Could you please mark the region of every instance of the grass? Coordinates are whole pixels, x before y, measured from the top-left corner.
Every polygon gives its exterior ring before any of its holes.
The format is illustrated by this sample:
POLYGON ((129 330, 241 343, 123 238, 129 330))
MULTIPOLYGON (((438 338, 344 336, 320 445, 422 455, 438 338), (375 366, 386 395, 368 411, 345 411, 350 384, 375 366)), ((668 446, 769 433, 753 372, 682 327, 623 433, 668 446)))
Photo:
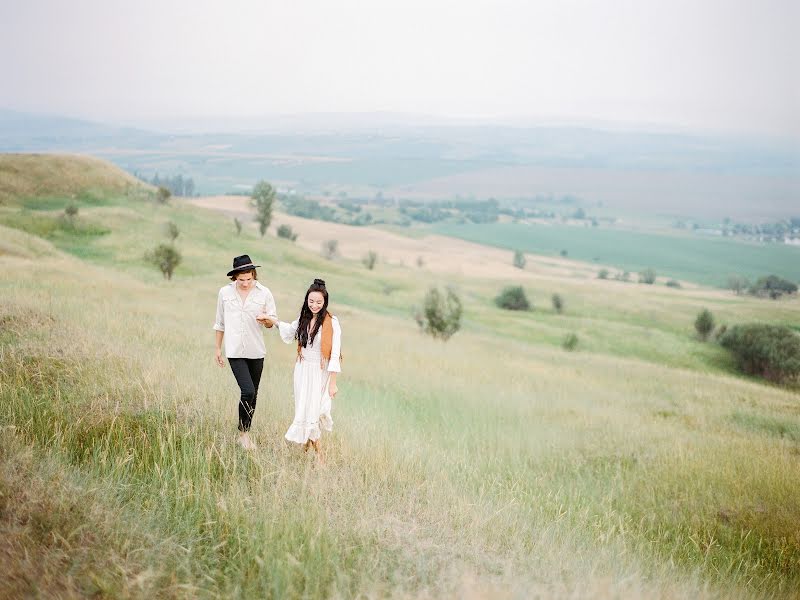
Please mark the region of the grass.
POLYGON ((249 223, 237 238, 228 219, 187 207, 113 202, 80 210, 80 216, 109 228, 107 235, 74 237, 68 253, 15 228, 0 259, 0 491, 0 547, 9 564, 0 592, 10 595, 169 597, 402 597, 793 598, 800 587, 800 482, 797 393, 734 375, 717 345, 694 340, 692 323, 701 306, 710 308, 719 322, 797 321, 797 301, 769 302, 699 289, 672 290, 572 278, 536 280, 525 288, 537 309, 521 315, 495 308, 498 282, 453 277, 465 306, 465 327, 446 344, 420 335, 409 310, 439 278, 421 268, 384 267, 378 275, 346 261, 331 262, 275 237, 260 238, 249 223), (344 330, 344 371, 334 409, 335 432, 325 438, 327 468, 281 441, 292 415, 291 385, 294 350, 267 333, 268 355, 253 428, 259 451, 242 454, 234 444, 237 389, 231 374, 212 365, 213 300, 233 256, 245 251, 265 265, 258 276, 275 293, 280 316, 290 319, 312 277, 324 275, 344 330), (184 261, 170 284, 141 257, 160 237, 164 220, 178 223, 184 261), (564 315, 549 309, 549 297, 556 291, 566 299, 564 315), (581 339, 573 353, 560 347, 567 332, 581 339))
POLYGON ((800 249, 782 244, 760 244, 722 239, 704 238, 697 236, 656 234, 618 229, 564 226, 510 224, 470 225, 443 224, 432 227, 433 231, 479 243, 539 254, 556 255, 566 249, 569 257, 579 260, 596 262, 632 272, 635 281, 637 272, 651 267, 661 276, 673 277, 706 285, 725 286, 730 275, 737 274, 753 279, 772 273, 800 282, 800 249))

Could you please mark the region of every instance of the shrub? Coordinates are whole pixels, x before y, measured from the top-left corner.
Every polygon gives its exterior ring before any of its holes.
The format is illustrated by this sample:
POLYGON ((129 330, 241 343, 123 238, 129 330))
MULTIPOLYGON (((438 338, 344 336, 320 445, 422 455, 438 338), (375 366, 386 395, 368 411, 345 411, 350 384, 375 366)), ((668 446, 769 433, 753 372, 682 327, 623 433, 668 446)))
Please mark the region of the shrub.
POLYGON ((608 279, 609 274, 609 270, 605 268, 603 268, 598 272, 597 277, 599 279, 608 279))
POLYGON ((164 224, 164 233, 170 240, 172 243, 179 235, 179 230, 176 224, 172 221, 168 221, 168 222, 164 224))
POLYGON ((560 256, 562 257, 566 257, 568 256, 568 252, 566 249, 562 249, 560 252, 560 256))
POLYGON ((704 309, 697 315, 694 326, 701 339, 705 341, 713 330, 714 328, 714 319, 712 314, 708 309, 704 309))
POLYGON ((418 256, 416 260, 416 263, 418 268, 422 268, 424 266, 425 262, 423 257, 422 256, 418 256))
POLYGON ((759 278, 756 283, 752 285, 748 293, 762 297, 768 296, 773 299, 777 299, 784 294, 792 294, 798 292, 798 286, 792 282, 775 275, 768 276, 759 278))
POLYGON ((297 241, 298 233, 293 232, 292 226, 285 224, 281 224, 277 229, 277 236, 281 238, 288 239, 291 241, 297 241))
POLYGON ((513 258, 513 266, 520 269, 524 269, 526 265, 526 259, 524 253, 519 250, 515 250, 513 258))
POLYGON ((530 310, 531 306, 522 287, 520 286, 507 286, 495 299, 495 303, 498 307, 509 310, 521 310, 525 311, 530 310))
POLYGON ((568 351, 573 351, 577 346, 579 342, 578 336, 574 333, 568 333, 564 338, 562 342, 562 348, 568 351))
POLYGON ((738 275, 732 275, 728 277, 727 287, 733 291, 737 295, 739 295, 749 287, 749 281, 745 277, 738 275))
POLYGON ((680 283, 676 280, 672 279, 668 281, 664 284, 668 287, 679 289, 682 287, 680 283))
POLYGON ((159 204, 167 204, 172 194, 170 190, 165 187, 161 186, 157 188, 156 199, 159 204))
POLYGON ((259 226, 259 232, 263 238, 271 222, 274 202, 276 194, 274 189, 268 182, 261 180, 254 187, 251 196, 251 202, 256 210, 255 220, 259 226))
POLYGON ((241 234, 242 228, 242 223, 238 218, 234 218, 234 223, 236 230, 237 236, 241 234))
POLYGON ((74 218, 78 215, 79 209, 77 205, 73 203, 71 203, 65 207, 64 211, 64 215, 71 223, 74 218))
POLYGON ((174 270, 180 263, 182 259, 181 255, 175 247, 169 244, 162 243, 152 250, 145 254, 145 259, 159 268, 166 279, 171 280, 174 270))
POLYGON ((362 262, 368 270, 373 270, 378 258, 377 252, 371 250, 362 258, 362 262))
POLYGON ((652 285, 655 281, 657 276, 655 270, 651 268, 647 268, 639 273, 639 282, 645 284, 652 285))
POLYGON ((460 325, 462 313, 462 305, 458 296, 452 288, 447 287, 446 294, 442 294, 438 288, 432 286, 426 294, 422 311, 416 313, 415 318, 418 324, 425 332, 434 337, 446 341, 460 329, 460 325))
POLYGON ((721 345, 732 352, 740 369, 747 374, 758 375, 775 382, 796 381, 800 378, 800 337, 788 327, 755 323, 730 327, 720 340, 721 345))
POLYGON ((322 243, 322 253, 324 257, 330 260, 334 258, 338 255, 338 240, 327 240, 322 243))
POLYGON ((563 312, 564 304, 563 298, 558 294, 553 294, 551 299, 552 301, 552 305, 555 311, 559 314, 563 312))

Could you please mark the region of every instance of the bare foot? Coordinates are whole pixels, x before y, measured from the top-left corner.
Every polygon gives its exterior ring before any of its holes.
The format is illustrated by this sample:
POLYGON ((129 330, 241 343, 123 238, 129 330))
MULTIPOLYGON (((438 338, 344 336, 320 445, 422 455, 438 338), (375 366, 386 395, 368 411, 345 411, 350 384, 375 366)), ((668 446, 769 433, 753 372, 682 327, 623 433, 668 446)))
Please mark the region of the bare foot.
POLYGON ((238 439, 238 443, 243 449, 248 450, 256 450, 256 445, 250 438, 248 432, 243 432, 238 439))

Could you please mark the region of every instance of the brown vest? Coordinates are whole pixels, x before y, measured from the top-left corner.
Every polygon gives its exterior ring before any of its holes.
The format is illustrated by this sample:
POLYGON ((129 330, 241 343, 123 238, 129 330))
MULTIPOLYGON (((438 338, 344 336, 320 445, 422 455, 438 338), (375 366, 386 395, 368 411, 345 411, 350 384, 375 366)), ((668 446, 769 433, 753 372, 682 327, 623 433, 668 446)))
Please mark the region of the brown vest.
MULTIPOLYGON (((330 360, 332 352, 332 344, 333 334, 332 319, 333 315, 329 312, 326 312, 319 334, 321 337, 321 368, 325 368, 326 364, 330 360)), ((297 360, 302 360, 302 347, 298 340, 297 353, 297 360)), ((340 353, 340 359, 342 358, 340 353)))

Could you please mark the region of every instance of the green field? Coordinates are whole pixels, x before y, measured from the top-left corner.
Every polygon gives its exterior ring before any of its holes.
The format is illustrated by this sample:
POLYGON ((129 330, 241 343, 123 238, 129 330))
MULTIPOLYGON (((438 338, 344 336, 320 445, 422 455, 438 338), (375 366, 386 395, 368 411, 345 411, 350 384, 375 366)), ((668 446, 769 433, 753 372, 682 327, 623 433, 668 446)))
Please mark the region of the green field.
POLYGON ((237 238, 229 218, 183 204, 157 206, 146 188, 116 192, 81 203, 74 229, 53 225, 71 198, 58 202, 51 186, 45 199, 29 196, 0 209, 0 451, 0 597, 266 598, 483 597, 700 598, 797 598, 800 587, 800 396, 796 388, 774 386, 736 374, 729 356, 715 343, 696 340, 691 323, 704 306, 722 322, 798 323, 800 304, 796 298, 773 302, 707 289, 676 289, 565 277, 524 280, 537 309, 512 315, 493 306, 499 281, 454 276, 447 281, 423 268, 381 265, 369 272, 357 261, 328 261, 272 234, 261 239, 250 223, 237 238), (212 364, 214 302, 232 257, 244 251, 263 265, 258 278, 274 291, 281 318, 292 318, 311 279, 325 277, 344 332, 343 367, 324 467, 281 439, 292 417, 291 376, 295 350, 267 333, 268 355, 252 432, 260 449, 247 454, 235 445, 237 389, 231 373, 212 364), (464 303, 464 328, 445 344, 421 334, 410 316, 430 284, 455 285, 464 303), (161 239, 166 220, 177 223, 183 262, 168 283, 142 256, 161 239), (575 332, 580 339, 575 352, 562 350, 564 335, 575 332), (563 315, 548 306, 553 291, 566 299, 563 315))
POLYGON ((570 258, 607 265, 635 273, 646 268, 654 268, 659 275, 715 286, 725 286, 729 275, 742 275, 752 280, 773 273, 796 282, 800 281, 800 247, 778 244, 761 244, 696 236, 659 234, 618 229, 582 227, 561 225, 515 224, 443 224, 432 226, 435 232, 483 244, 538 254, 557 255, 564 249, 570 258))

